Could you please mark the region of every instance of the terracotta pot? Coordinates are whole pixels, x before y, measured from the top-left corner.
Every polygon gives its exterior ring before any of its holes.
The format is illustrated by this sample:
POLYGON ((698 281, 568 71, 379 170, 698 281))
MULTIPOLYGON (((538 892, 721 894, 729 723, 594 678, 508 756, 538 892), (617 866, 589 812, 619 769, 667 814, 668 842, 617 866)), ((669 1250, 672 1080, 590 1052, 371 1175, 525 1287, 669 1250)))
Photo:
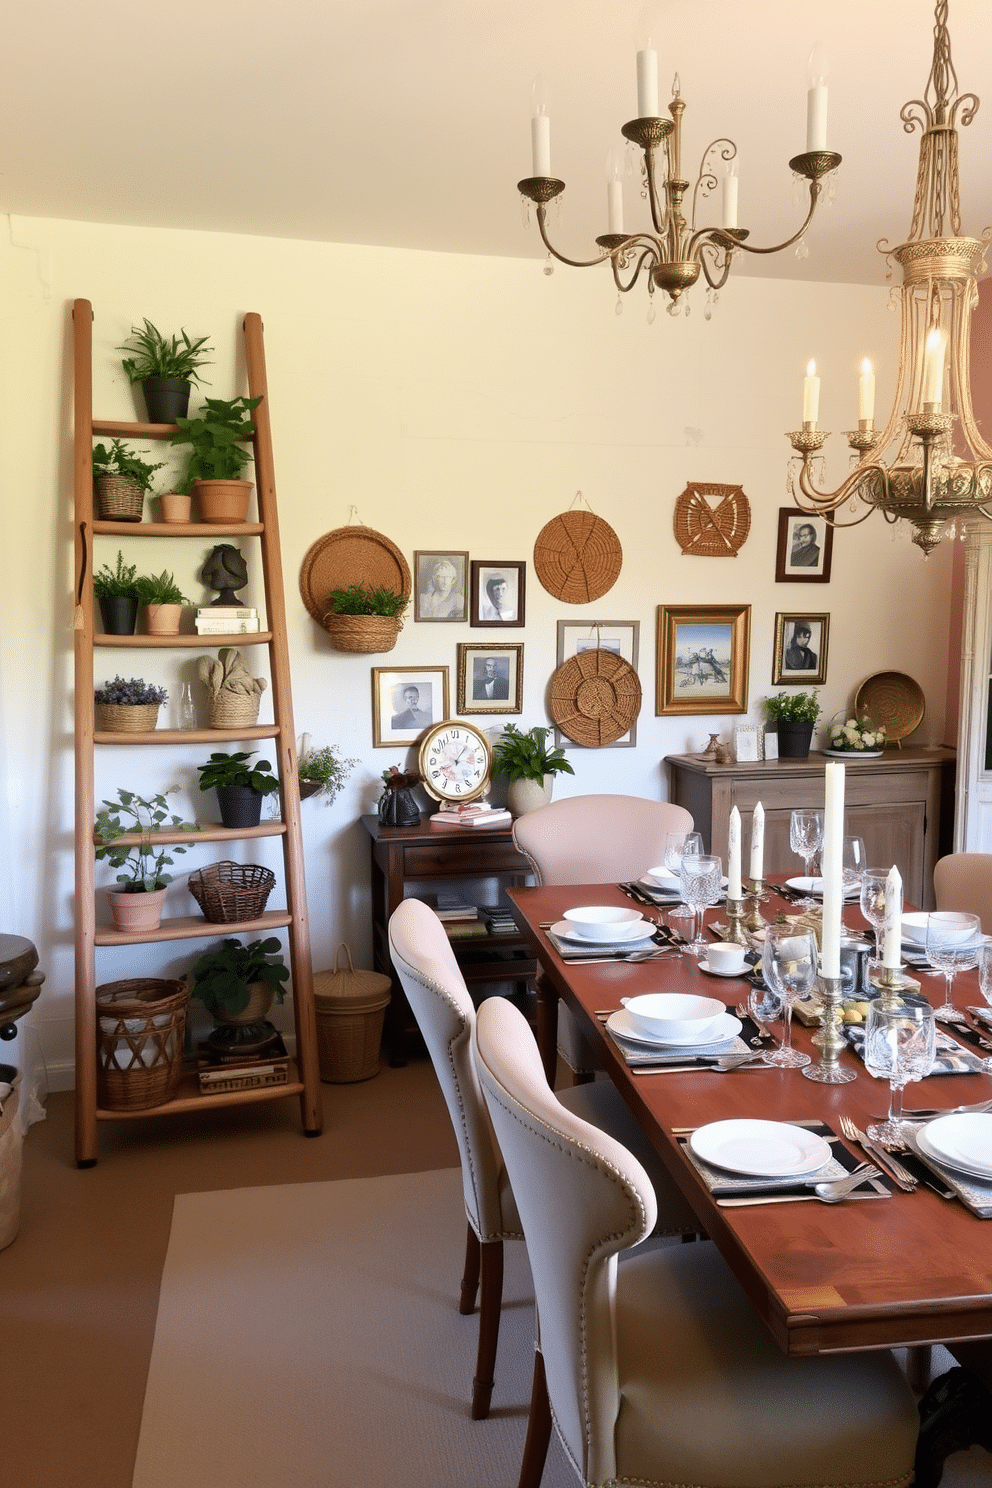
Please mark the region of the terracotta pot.
POLYGON ((554 775, 550 774, 543 777, 543 782, 525 779, 509 782, 507 788, 507 807, 514 817, 518 817, 550 803, 553 791, 554 775))
POLYGON ((162 519, 165 523, 176 524, 188 524, 191 519, 192 498, 189 494, 176 492, 161 494, 160 500, 162 519))
POLYGON ((182 604, 148 604, 146 608, 146 633, 152 635, 177 635, 179 631, 183 608, 182 604))
POLYGON ((106 890, 115 927, 126 933, 136 934, 159 929, 166 889, 160 889, 133 893, 120 890, 106 890))
POLYGON ((254 484, 246 480, 201 480, 193 482, 201 520, 208 523, 226 524, 245 521, 254 484))
POLYGON ((266 1018, 274 999, 273 989, 263 982, 257 982, 249 985, 249 1002, 243 1010, 237 1013, 224 1009, 214 1009, 211 1014, 218 1024, 242 1026, 260 1022, 266 1018))

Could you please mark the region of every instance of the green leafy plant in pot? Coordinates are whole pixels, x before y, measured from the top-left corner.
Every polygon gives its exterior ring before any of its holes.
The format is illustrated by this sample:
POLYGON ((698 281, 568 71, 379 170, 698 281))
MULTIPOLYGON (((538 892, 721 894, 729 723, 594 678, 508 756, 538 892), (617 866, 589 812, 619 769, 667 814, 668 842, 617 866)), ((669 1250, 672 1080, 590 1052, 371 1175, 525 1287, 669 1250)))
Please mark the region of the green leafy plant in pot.
POLYGON ((210 1037, 210 1043, 243 1048, 266 1041, 276 1032, 265 1020, 273 999, 282 1004, 289 972, 282 958, 280 941, 274 936, 245 944, 234 937, 223 940, 219 947, 202 955, 192 968, 191 998, 201 1002, 219 1026, 210 1037))
POLYGON ((92 462, 94 492, 101 519, 141 522, 145 491, 150 490, 153 474, 164 466, 162 461, 151 465, 121 439, 114 439, 109 448, 100 442, 93 447, 92 462))
POLYGON ((167 792, 146 798, 123 788, 118 788, 116 800, 104 799, 95 821, 96 858, 122 870, 115 877, 121 888, 107 892, 117 927, 132 930, 157 928, 160 922, 162 901, 173 876, 167 869, 188 849, 180 843, 155 841, 157 834, 196 833, 200 826, 169 812, 166 796, 179 788, 173 787, 167 792))
POLYGON ((821 711, 817 693, 800 691, 772 694, 764 701, 768 719, 776 725, 780 757, 805 758, 810 752, 813 730, 821 711))
POLYGON ((298 776, 301 799, 321 794, 327 806, 331 804, 343 788, 353 768, 358 764, 358 760, 341 758, 337 745, 328 745, 315 748, 311 746, 309 735, 304 734, 298 760, 298 776))
POLYGON ((124 563, 122 550, 118 550, 115 567, 111 568, 106 562, 93 576, 93 591, 99 605, 105 633, 121 635, 134 634, 139 602, 136 575, 136 565, 124 563))
POLYGON ((125 679, 117 674, 112 681, 101 684, 94 689, 94 699, 97 729, 106 732, 146 732, 157 728, 158 709, 168 700, 168 692, 165 688, 138 678, 125 679))
POLYGON ((508 782, 507 805, 513 816, 519 816, 549 802, 552 796, 554 776, 559 773, 574 774, 574 770, 561 748, 548 748, 547 740, 552 731, 551 727, 535 726, 525 731, 507 723, 493 747, 493 769, 508 782))
POLYGON ((177 417, 178 432, 172 438, 171 444, 192 446, 178 490, 196 495, 202 519, 207 522, 244 521, 252 489, 251 482, 240 477, 253 457, 246 441, 257 427, 250 415, 262 400, 260 395, 254 398, 241 397, 231 400, 207 399, 198 416, 193 418, 177 417))
POLYGON ((221 752, 212 753, 207 764, 198 766, 200 790, 215 789, 223 825, 232 828, 253 826, 259 823, 263 798, 279 790, 279 782, 267 760, 261 760, 251 767, 248 763, 255 751, 229 754, 221 752))
POLYGON ((160 575, 140 576, 136 581, 139 603, 148 607, 147 627, 149 634, 177 634, 179 630, 182 607, 192 602, 184 595, 171 573, 164 570, 160 575))
POLYGON ((321 623, 337 650, 367 653, 388 651, 394 647, 403 623, 403 613, 409 602, 409 598, 386 585, 366 586, 363 582, 335 589, 327 597, 321 623))
POLYGON ((199 382, 199 368, 208 365, 206 354, 214 349, 206 346, 207 336, 191 340, 184 328, 179 335, 164 336, 146 317, 141 328, 132 326, 128 341, 116 350, 132 352, 132 356, 123 359, 122 364, 131 384, 141 383, 150 422, 172 424, 178 417, 187 415, 191 385, 199 382))

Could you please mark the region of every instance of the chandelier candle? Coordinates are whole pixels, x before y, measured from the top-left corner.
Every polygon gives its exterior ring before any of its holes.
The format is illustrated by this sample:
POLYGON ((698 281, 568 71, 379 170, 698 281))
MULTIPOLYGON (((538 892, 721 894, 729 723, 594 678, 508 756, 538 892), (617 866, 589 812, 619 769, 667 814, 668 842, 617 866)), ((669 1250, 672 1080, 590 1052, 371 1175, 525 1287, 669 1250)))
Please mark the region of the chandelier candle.
POLYGON ((825 803, 822 862, 823 900, 821 970, 824 977, 840 978, 840 944, 843 905, 842 860, 844 817, 845 766, 841 762, 830 761, 825 768, 825 803))
POLYGON ((826 62, 820 47, 816 44, 810 54, 808 64, 808 74, 809 86, 807 96, 807 152, 826 150, 827 103, 826 62))
POLYGON ((738 224, 738 177, 731 171, 722 178, 721 202, 722 206, 722 220, 721 225, 726 229, 736 229, 738 224))
POLYGON ((807 366, 803 389, 803 422, 804 428, 815 428, 818 418, 818 409, 820 386, 820 380, 816 373, 815 361, 811 360, 807 366))
POLYGON ((946 339, 942 332, 933 328, 928 334, 926 339, 923 374, 922 402, 925 408, 930 405, 935 413, 940 411, 943 391, 943 380, 946 339))
POLYGON ((649 47, 637 51, 637 105, 639 118, 654 118, 659 116, 657 65, 657 53, 653 48, 649 47))
POLYGON ((861 365, 858 388, 859 422, 869 428, 874 420, 875 378, 871 362, 866 357, 861 365))

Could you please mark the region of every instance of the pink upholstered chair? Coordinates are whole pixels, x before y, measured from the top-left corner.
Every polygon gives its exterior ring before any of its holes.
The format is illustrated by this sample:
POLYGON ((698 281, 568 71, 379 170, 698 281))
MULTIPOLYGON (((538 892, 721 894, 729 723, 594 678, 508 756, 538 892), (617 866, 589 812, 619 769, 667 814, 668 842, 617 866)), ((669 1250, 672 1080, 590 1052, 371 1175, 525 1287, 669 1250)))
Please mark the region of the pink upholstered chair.
MULTIPOLYGON (((416 899, 403 900, 388 923, 391 958, 429 1051, 453 1125, 460 1156, 468 1235, 459 1311, 471 1314, 479 1293, 479 1342, 470 1414, 477 1419, 488 1416, 493 1387, 502 1295, 503 1240, 523 1238, 516 1207, 502 1158, 494 1144, 469 1046, 476 1013, 442 923, 427 905, 416 899)), ((616 1089, 606 1081, 572 1087, 562 1096, 585 1120, 609 1130, 635 1150, 653 1176, 659 1197, 658 1233, 693 1236, 701 1229, 697 1218, 666 1173, 616 1089)))
MULTIPOLYGON (((512 832, 516 847, 525 855, 539 884, 552 885, 633 881, 663 861, 668 832, 694 830, 691 814, 681 806, 627 795, 595 794, 567 798, 529 812, 514 822, 512 832)), ((552 1027, 556 1005, 539 982, 543 1040, 549 1048, 557 1042, 560 1054, 579 1080, 590 1079, 597 1066, 568 1009, 558 1009, 558 1030, 552 1027)), ((547 1070, 549 1081, 554 1084, 554 1070, 547 1070)))
POLYGON ((992 854, 964 852, 945 856, 936 863, 934 870, 934 890, 937 909, 977 914, 981 918, 983 933, 992 933, 992 854))
POLYGON ((714 1245, 635 1247, 651 1233, 656 1199, 647 1172, 628 1150, 566 1109, 548 1086, 533 1035, 519 1011, 503 999, 490 999, 479 1008, 473 1045, 479 1079, 515 1194, 535 1286, 538 1332, 533 1394, 520 1488, 540 1485, 552 1421, 569 1460, 585 1488, 632 1484, 734 1485, 738 1488, 896 1488, 911 1481, 918 1422, 913 1394, 890 1352, 799 1359, 784 1356, 714 1245))

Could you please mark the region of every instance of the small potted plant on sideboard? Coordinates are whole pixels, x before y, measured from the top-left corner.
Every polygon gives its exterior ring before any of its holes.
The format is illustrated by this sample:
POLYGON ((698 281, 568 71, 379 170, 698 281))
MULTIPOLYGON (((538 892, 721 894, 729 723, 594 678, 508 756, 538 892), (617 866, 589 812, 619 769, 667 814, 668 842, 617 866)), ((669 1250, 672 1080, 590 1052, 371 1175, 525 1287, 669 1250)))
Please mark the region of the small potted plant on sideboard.
POLYGON ((554 776, 558 773, 575 773, 561 748, 549 749, 546 741, 552 727, 535 726, 524 732, 512 724, 507 724, 493 746, 493 768, 508 781, 507 806, 513 816, 517 817, 550 802, 553 790, 554 776))
POLYGON ((809 755, 813 730, 821 711, 816 692, 791 691, 771 695, 764 701, 769 720, 776 725, 780 757, 805 758, 809 755))

